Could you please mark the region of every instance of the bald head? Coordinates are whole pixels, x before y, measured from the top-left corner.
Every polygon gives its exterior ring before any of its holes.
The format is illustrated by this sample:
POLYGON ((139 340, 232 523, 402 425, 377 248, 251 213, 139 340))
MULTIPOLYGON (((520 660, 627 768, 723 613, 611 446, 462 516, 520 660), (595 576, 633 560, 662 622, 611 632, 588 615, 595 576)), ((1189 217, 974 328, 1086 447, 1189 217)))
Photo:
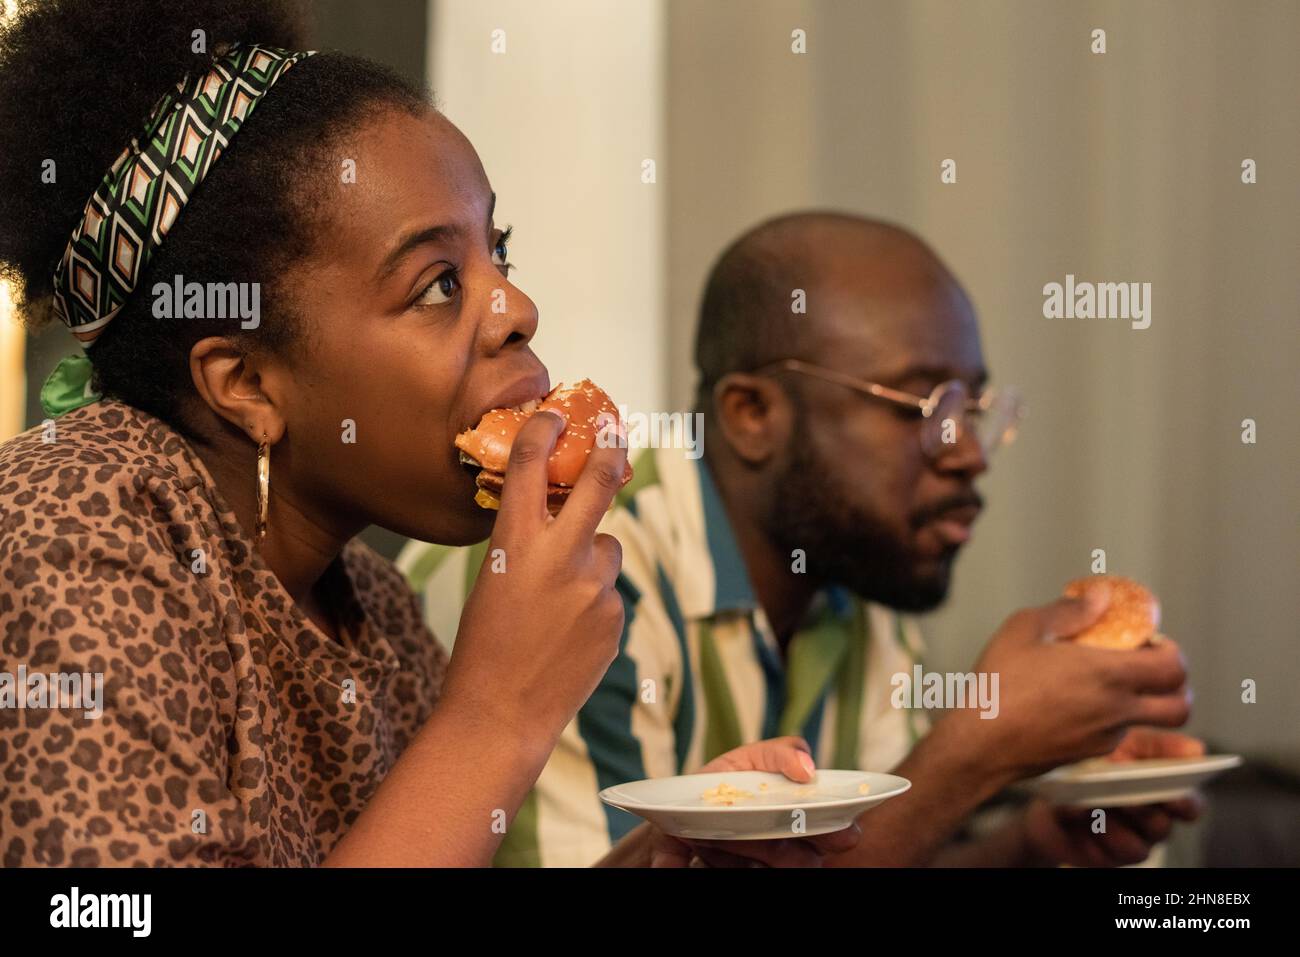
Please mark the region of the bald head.
POLYGON ((873 330, 844 327, 899 318, 900 307, 941 297, 966 298, 953 276, 924 242, 903 228, 879 220, 833 212, 801 212, 770 219, 742 235, 725 250, 709 274, 697 331, 695 353, 702 399, 719 379, 731 372, 752 370, 780 358, 816 359, 845 335, 871 336, 873 330), (805 311, 795 311, 797 290, 803 290, 805 311))

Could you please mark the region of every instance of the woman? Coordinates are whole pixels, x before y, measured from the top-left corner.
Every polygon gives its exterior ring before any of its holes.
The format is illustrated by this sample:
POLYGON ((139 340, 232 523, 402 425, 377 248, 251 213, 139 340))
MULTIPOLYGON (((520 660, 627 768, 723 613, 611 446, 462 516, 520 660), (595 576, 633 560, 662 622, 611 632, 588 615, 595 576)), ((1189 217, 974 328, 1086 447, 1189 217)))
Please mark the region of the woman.
MULTIPOLYGON (((208 864, 301 865, 485 864, 565 727, 614 657, 622 624, 618 542, 594 531, 622 476, 624 449, 598 448, 559 518, 545 514, 545 461, 563 422, 539 413, 515 443, 499 518, 475 505, 473 481, 456 460, 452 438, 493 407, 521 403, 548 390, 547 372, 528 347, 539 320, 533 303, 508 281, 507 237, 494 221, 495 196, 471 144, 410 85, 370 62, 336 54, 304 55, 295 11, 266 3, 64 0, 23 5, 0 37, 0 260, 20 287, 25 315, 56 314, 86 346, 85 356, 64 361, 42 394, 58 417, 0 447, 0 671, 27 678, 0 718, 0 852, 6 865, 208 864), (454 659, 445 663, 398 574, 353 537, 371 523, 420 539, 457 544, 491 538, 507 559, 507 573, 481 576, 460 624, 454 659), (68 675, 84 676, 76 708, 41 695, 75 692, 68 675)), ((704 860, 805 864, 852 835, 825 840, 695 849, 704 860)), ((785 739, 725 755, 725 768, 760 767, 807 779, 802 743, 785 739)), ((685 862, 688 850, 641 827, 613 853, 615 863, 685 862)))

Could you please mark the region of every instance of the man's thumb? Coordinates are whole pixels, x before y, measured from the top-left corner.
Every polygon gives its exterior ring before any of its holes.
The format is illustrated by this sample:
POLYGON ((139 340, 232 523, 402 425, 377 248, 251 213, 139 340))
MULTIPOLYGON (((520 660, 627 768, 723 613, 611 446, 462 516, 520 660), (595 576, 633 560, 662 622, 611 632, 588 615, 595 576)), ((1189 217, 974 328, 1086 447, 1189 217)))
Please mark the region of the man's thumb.
POLYGON ((1109 586, 1099 583, 1088 589, 1081 598, 1063 597, 1044 608, 1043 623, 1045 630, 1044 641, 1076 635, 1097 621, 1111 603, 1109 586))

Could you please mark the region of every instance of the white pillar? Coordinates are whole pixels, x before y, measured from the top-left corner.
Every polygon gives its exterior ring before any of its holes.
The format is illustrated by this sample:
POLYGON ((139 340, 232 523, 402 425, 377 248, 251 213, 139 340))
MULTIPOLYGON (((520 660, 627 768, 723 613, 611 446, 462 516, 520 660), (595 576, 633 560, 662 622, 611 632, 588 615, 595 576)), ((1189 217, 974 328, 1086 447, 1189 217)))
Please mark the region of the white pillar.
POLYGON ((18 322, 13 304, 12 291, 9 282, 0 280, 0 441, 5 441, 24 429, 25 395, 24 348, 25 340, 24 329, 18 322))

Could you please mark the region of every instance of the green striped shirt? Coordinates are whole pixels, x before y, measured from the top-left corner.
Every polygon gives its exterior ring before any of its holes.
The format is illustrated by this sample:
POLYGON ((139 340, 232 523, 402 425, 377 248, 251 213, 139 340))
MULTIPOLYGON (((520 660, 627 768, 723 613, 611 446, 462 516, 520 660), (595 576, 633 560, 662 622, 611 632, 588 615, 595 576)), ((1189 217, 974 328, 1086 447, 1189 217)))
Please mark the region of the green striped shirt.
MULTIPOLYGON (((632 815, 603 805, 596 796, 602 788, 638 779, 694 772, 714 757, 739 745, 783 734, 799 734, 809 740, 819 767, 890 771, 927 729, 924 713, 891 706, 891 680, 896 673, 910 674, 922 651, 915 624, 835 587, 819 592, 803 625, 790 640, 784 661, 768 621, 755 596, 718 492, 704 463, 667 449, 646 451, 635 461, 636 474, 600 526, 623 544, 623 568, 617 586, 626 610, 619 653, 595 692, 571 723, 504 839, 495 863, 510 866, 585 866, 593 863, 638 822, 632 815)), ((461 549, 412 542, 397 561, 423 599, 431 628, 445 639, 455 635, 461 608, 486 551, 487 543, 461 549)))

